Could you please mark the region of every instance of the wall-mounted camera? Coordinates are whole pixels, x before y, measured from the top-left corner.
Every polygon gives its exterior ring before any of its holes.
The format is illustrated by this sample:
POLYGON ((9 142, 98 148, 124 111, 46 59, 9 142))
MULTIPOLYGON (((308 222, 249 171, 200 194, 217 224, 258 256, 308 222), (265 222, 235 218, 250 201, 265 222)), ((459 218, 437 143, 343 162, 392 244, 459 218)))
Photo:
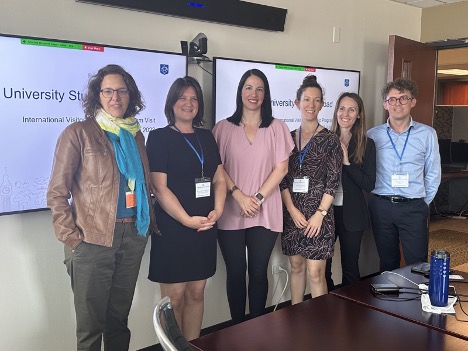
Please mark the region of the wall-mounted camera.
POLYGON ((205 54, 207 53, 207 38, 205 34, 204 33, 200 33, 190 42, 189 47, 189 56, 192 57, 201 57, 205 54))
POLYGON ((190 59, 188 63, 211 62, 211 60, 205 55, 208 49, 207 46, 207 36, 203 33, 199 33, 196 37, 189 42, 185 41, 181 41, 181 52, 185 55, 190 59))

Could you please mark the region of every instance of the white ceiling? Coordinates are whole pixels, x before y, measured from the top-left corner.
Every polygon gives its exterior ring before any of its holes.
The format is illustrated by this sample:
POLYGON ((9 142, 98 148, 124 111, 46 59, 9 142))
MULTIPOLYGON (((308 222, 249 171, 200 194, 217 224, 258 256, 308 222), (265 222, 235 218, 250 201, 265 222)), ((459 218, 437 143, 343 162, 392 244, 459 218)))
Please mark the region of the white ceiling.
POLYGON ((431 7, 444 5, 458 2, 467 1, 465 0, 389 0, 395 2, 402 3, 407 5, 416 7, 421 8, 427 8, 431 7))

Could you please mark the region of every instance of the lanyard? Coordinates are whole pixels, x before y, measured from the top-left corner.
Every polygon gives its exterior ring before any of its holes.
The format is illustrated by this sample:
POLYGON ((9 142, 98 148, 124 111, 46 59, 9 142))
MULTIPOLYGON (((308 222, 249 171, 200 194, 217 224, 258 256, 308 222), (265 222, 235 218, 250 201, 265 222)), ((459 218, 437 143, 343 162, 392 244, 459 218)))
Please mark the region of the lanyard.
POLYGON ((302 135, 301 131, 301 127, 299 127, 299 161, 300 171, 302 171, 302 164, 304 160, 306 154, 310 146, 310 144, 319 126, 319 123, 317 123, 317 125, 311 137, 304 148, 303 147, 302 152, 300 149, 302 144, 301 143, 301 135, 302 135))
POLYGON ((174 128, 182 135, 189 146, 190 146, 197 156, 200 162, 201 166, 201 173, 202 179, 204 176, 204 154, 203 149, 198 136, 194 127, 194 132, 201 150, 201 155, 200 155, 192 144, 188 139, 180 130, 177 126, 174 125, 174 128))
POLYGON ((387 127, 387 134, 389 139, 396 154, 400 161, 401 163, 403 155, 405 151, 409 137, 412 126, 410 126, 410 127, 408 130, 408 134, 407 134, 403 149, 401 155, 399 154, 391 137, 389 131, 389 127, 387 127))

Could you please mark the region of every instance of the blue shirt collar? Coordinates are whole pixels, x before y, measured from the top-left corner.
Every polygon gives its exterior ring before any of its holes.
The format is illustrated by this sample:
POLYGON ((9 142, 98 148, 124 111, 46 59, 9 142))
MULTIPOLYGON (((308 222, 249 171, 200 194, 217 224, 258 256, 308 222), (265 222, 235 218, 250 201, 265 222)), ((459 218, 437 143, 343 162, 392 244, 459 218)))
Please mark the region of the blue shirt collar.
MULTIPOLYGON (((407 129, 400 134, 402 134, 408 131, 411 127, 415 127, 414 121, 413 120, 411 116, 410 117, 410 123, 407 129)), ((391 118, 387 118, 386 125, 387 123, 387 128, 392 131, 396 133, 397 133, 391 126, 389 120, 391 118)))

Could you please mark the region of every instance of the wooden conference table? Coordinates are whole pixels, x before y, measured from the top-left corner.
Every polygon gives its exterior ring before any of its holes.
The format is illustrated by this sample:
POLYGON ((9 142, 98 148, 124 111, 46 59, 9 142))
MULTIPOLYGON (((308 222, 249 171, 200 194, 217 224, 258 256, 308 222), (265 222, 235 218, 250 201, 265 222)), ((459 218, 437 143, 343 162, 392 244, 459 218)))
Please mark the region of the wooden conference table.
MULTIPOLYGON (((411 272, 411 265, 392 271, 403 276, 403 277, 390 273, 386 273, 364 280, 360 282, 331 292, 331 294, 393 316, 437 330, 463 339, 468 340, 468 323, 459 321, 452 315, 448 315, 436 314, 425 312, 421 309, 421 303, 419 299, 408 301, 392 301, 376 297, 370 290, 370 284, 375 283, 394 283, 400 287, 404 287, 415 288, 416 286, 404 278, 405 277, 416 283, 428 283, 428 279, 422 275, 411 272)), ((455 286, 456 292, 460 294, 468 295, 468 284, 451 280, 449 284, 455 286)), ((394 296, 401 299, 414 297, 416 295, 408 293, 413 290, 407 289, 394 296)), ((460 303, 457 303, 455 307, 456 314, 461 319, 468 320, 468 316, 464 315, 460 307, 460 303)), ((467 277, 468 273, 460 272, 453 272, 457 274, 467 277)), ((465 309, 468 313, 468 303, 465 303, 465 309)), ((464 342, 468 345, 468 341, 464 342)))
POLYGON ((425 326, 402 319, 339 296, 328 294, 296 305, 290 306, 254 319, 215 332, 191 341, 196 350, 213 351, 321 351, 371 351, 401 351, 405 350, 420 351, 468 350, 468 342, 459 338, 425 326))

